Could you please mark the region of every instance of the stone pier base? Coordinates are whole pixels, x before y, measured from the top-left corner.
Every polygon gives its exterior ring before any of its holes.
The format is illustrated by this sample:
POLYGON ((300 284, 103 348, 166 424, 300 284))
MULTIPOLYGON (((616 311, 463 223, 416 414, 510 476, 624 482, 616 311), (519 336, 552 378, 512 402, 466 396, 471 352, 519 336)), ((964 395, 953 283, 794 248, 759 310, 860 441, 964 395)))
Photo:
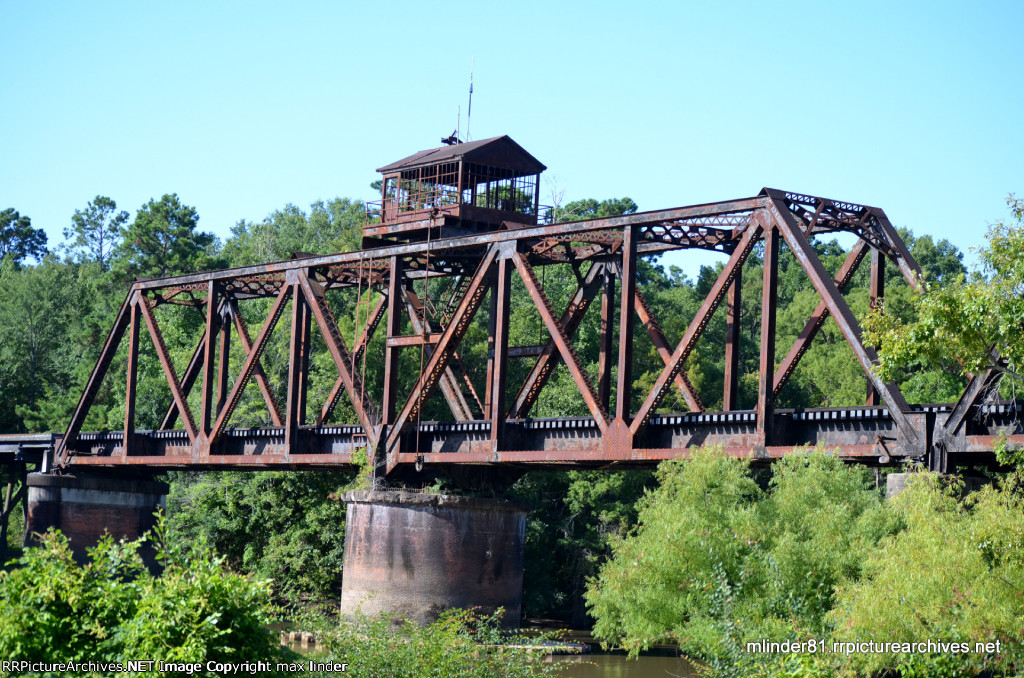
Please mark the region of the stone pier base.
POLYGON ((464 497, 400 492, 353 492, 345 495, 347 511, 341 611, 343 615, 386 613, 427 624, 447 609, 476 607, 487 614, 504 607, 504 625, 519 626, 521 607, 526 509, 510 502, 464 497))
POLYGON ((55 475, 32 473, 27 476, 28 498, 27 544, 39 543, 35 535, 44 533, 51 527, 58 529, 68 538, 76 559, 82 563, 86 558, 85 549, 96 545, 103 534, 108 533, 116 539, 136 539, 155 526, 154 511, 164 507, 168 486, 162 483, 95 474, 67 475, 55 475))

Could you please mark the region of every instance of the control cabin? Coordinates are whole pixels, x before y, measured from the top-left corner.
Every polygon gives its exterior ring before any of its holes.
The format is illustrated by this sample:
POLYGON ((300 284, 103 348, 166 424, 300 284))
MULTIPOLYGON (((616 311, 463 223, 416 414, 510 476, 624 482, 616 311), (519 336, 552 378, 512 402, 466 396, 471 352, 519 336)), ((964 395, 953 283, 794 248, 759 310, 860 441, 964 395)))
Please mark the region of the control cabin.
POLYGON ((368 204, 368 215, 380 217, 379 223, 368 223, 364 230, 364 248, 399 242, 423 241, 429 238, 442 238, 498 230, 503 222, 536 226, 541 208, 539 201, 539 174, 547 168, 507 135, 445 146, 419 152, 378 169, 383 175, 381 201, 368 204))

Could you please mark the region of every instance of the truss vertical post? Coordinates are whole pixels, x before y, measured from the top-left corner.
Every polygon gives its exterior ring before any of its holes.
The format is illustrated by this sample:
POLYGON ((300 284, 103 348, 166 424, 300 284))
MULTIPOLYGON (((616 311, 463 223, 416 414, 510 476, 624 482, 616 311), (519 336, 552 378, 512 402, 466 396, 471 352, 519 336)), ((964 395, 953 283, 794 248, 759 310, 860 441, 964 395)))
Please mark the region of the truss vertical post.
MULTIPOLYGON (((399 358, 401 349, 386 342, 384 369, 384 386, 382 404, 382 427, 377 440, 386 441, 390 427, 395 423, 398 391, 399 358)), ((390 262, 390 278, 388 284, 386 339, 399 336, 401 332, 401 317, 404 305, 402 290, 403 286, 403 262, 399 256, 392 256, 390 262)))
POLYGON ((490 291, 487 348, 487 356, 483 416, 490 420, 492 415, 492 385, 495 362, 499 348, 495 339, 498 308, 498 281, 491 285, 490 291))
POLYGON ((765 231, 765 245, 761 315, 759 375, 759 384, 757 410, 757 435, 760 443, 765 446, 771 445, 772 423, 774 407, 775 335, 778 271, 778 261, 780 245, 780 235, 777 226, 772 226, 765 231))
POLYGON ((214 417, 212 410, 213 385, 215 380, 215 353, 217 345, 216 338, 219 328, 216 298, 218 291, 218 284, 212 280, 207 285, 205 341, 204 348, 202 394, 201 395, 199 437, 204 444, 208 444, 207 438, 211 430, 214 417))
POLYGON ((299 428, 301 421, 300 409, 301 403, 303 338, 302 333, 303 319, 307 312, 304 308, 305 304, 304 295, 300 285, 297 281, 293 284, 292 297, 292 309, 289 356, 289 372, 287 386, 287 392, 285 426, 285 444, 290 453, 298 451, 299 428))
POLYGON ((600 316, 599 355, 598 372, 598 398, 601 405, 605 410, 610 410, 610 402, 614 341, 612 322, 612 316, 614 303, 615 279, 610 270, 605 270, 602 278, 600 316))
POLYGON ((502 447, 504 440, 505 425, 508 346, 510 313, 511 279, 512 266, 508 256, 503 252, 497 263, 497 277, 496 284, 492 291, 496 292, 494 327, 493 337, 495 348, 491 378, 488 386, 491 417, 491 452, 495 457, 502 447))
MULTIPOLYGON (((298 381, 296 397, 297 402, 296 406, 297 422, 298 427, 305 425, 307 416, 309 361, 311 346, 311 311, 308 302, 300 305, 299 333, 298 370, 297 375, 298 381)), ((351 369, 355 373, 354 359, 351 369)))
MULTIPOLYGON (((883 302, 885 282, 885 255, 877 248, 871 248, 870 288, 870 307, 873 311, 883 302)), ((880 397, 872 382, 868 379, 866 402, 867 406, 876 406, 880 404, 880 397)))
POLYGON ((739 267, 729 288, 727 300, 726 337, 724 363, 723 410, 728 411, 737 409, 738 401, 738 385, 740 358, 741 318, 742 267, 739 267))
POLYGON ((217 402, 216 409, 218 413, 223 407, 227 397, 229 388, 229 369, 231 326, 229 319, 230 309, 225 303, 220 310, 219 356, 217 382, 217 402))
POLYGON ((145 303, 140 294, 135 296, 131 304, 130 323, 128 333, 128 353, 127 376, 124 427, 122 443, 123 456, 130 457, 134 450, 135 421, 140 330, 140 321, 138 307, 138 303, 145 303))
POLYGON ((618 354, 618 364, 615 419, 629 425, 631 418, 632 394, 632 385, 633 331, 635 318, 636 280, 637 255, 635 226, 629 225, 623 228, 622 257, 622 273, 620 303, 618 354))

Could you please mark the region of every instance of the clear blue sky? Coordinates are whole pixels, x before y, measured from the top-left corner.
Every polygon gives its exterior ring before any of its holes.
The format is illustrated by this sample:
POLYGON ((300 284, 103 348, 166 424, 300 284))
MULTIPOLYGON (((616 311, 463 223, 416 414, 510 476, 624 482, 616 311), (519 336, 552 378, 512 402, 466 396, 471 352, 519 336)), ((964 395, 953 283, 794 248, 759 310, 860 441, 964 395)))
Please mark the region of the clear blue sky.
POLYGON ((336 196, 370 199, 374 168, 437 143, 455 127, 457 106, 465 118, 470 60, 475 57, 472 138, 509 134, 548 166, 568 199, 630 196, 645 210, 749 196, 765 185, 884 207, 894 223, 950 240, 963 249, 982 244, 987 223, 1005 216, 1004 196, 1024 189, 1024 2, 807 2, 779 6, 763 2, 515 2, 511 3, 345 2, 0 2, 0 208, 16 207, 57 244, 74 211, 101 193, 132 213, 151 198, 174 192, 199 211, 201 227, 224 238, 239 219, 257 220, 290 202, 306 209, 311 202, 336 196))

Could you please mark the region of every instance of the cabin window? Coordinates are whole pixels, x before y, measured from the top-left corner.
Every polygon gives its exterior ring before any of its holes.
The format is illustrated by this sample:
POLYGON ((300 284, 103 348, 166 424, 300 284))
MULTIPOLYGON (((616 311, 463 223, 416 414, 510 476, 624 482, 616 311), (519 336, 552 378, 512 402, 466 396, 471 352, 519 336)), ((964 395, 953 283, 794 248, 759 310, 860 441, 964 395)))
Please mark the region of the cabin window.
POLYGON ((467 185, 472 188, 463 191, 462 199, 463 203, 489 209, 535 216, 538 181, 538 174, 523 175, 520 171, 505 168, 493 167, 470 163, 467 168, 467 185))
POLYGON ((453 162, 402 171, 399 176, 394 179, 396 183, 393 193, 389 193, 389 183, 385 184, 385 200, 390 201, 394 200, 397 205, 398 212, 407 212, 426 209, 440 208, 458 204, 460 200, 458 184, 458 162, 453 162))

